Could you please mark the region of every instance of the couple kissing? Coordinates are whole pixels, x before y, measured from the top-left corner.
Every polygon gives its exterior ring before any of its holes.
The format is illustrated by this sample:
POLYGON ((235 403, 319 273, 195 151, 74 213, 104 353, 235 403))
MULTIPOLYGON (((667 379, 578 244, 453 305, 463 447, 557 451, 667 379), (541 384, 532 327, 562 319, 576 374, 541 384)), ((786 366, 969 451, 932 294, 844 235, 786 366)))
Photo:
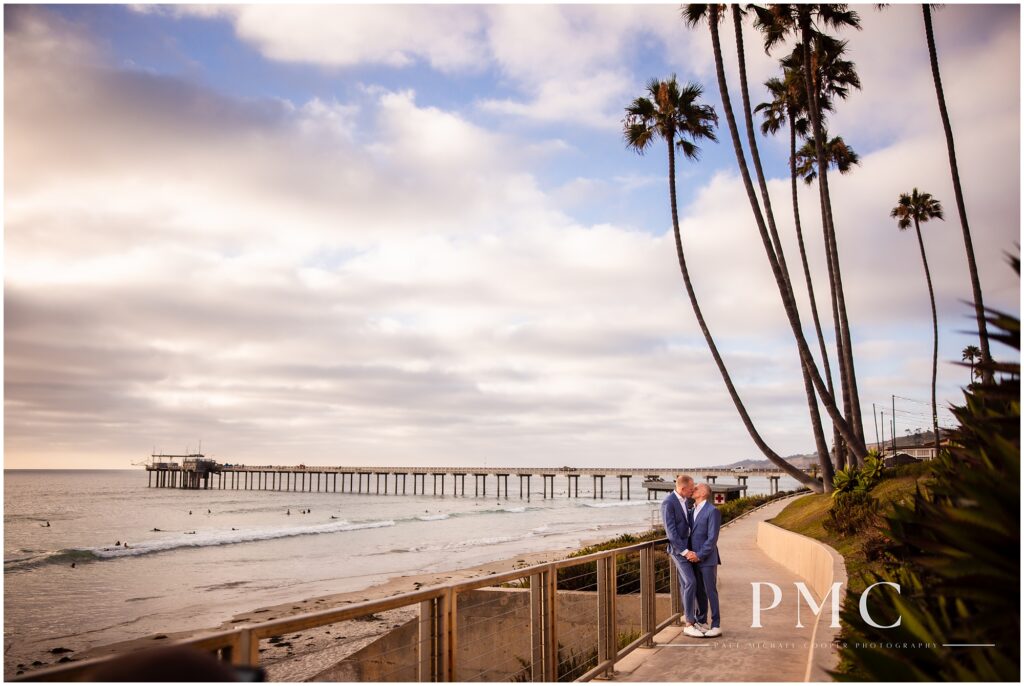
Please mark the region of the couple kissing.
POLYGON ((675 481, 675 490, 668 494, 661 506, 662 519, 669 542, 668 552, 678 571, 681 588, 685 625, 684 634, 696 638, 714 638, 722 635, 717 586, 717 569, 720 559, 717 545, 721 523, 721 514, 711 501, 711 488, 707 483, 696 484, 689 475, 678 475, 675 481))

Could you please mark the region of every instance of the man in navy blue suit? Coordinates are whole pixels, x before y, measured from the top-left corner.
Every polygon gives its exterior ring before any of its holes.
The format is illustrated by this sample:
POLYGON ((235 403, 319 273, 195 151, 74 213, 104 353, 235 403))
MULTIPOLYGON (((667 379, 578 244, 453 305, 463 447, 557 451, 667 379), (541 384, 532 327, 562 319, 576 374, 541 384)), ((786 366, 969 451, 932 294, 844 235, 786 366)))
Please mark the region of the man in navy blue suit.
POLYGON ((710 607, 711 622, 710 627, 699 626, 703 631, 703 637, 721 637, 719 599, 717 588, 717 566, 721 564, 720 557, 717 546, 721 524, 721 514, 711 502, 711 490, 708 484, 703 483, 696 486, 693 491, 695 504, 690 532, 690 550, 685 557, 696 566, 696 594, 702 606, 699 611, 695 609, 694 614, 704 616, 704 596, 710 607))
POLYGON ((703 619, 697 611, 698 606, 696 568, 687 557, 692 554, 690 542, 693 504, 691 497, 694 491, 694 481, 689 475, 677 475, 674 489, 663 501, 661 508, 662 519, 669 540, 668 552, 677 568, 680 581, 684 619, 687 625, 684 629, 684 634, 695 637, 703 637, 703 633, 697 628, 698 621, 703 619))

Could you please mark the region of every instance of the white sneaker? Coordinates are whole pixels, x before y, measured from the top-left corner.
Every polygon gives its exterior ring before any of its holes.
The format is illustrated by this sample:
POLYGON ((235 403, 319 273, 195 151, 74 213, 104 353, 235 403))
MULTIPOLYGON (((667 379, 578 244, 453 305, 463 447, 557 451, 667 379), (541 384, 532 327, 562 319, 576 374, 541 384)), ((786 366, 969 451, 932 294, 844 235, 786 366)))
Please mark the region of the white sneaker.
POLYGON ((695 626, 702 632, 706 633, 710 628, 708 624, 705 622, 696 622, 695 626))
POLYGON ((713 638, 722 636, 722 631, 720 627, 711 628, 704 632, 704 637, 713 638))
POLYGON ((696 625, 692 625, 687 627, 682 632, 687 636, 698 638, 703 638, 705 634, 700 630, 698 629, 696 625))

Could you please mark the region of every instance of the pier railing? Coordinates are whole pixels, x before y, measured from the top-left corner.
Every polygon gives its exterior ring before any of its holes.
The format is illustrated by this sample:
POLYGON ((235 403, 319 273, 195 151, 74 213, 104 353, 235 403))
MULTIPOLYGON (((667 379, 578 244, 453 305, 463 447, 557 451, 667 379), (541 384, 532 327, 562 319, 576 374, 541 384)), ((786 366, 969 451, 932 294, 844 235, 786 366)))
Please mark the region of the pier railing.
MULTIPOLYGON (((237 667, 270 666, 278 660, 261 658, 261 654, 288 640, 289 635, 353 620, 379 619, 378 614, 388 613, 389 631, 317 675, 317 679, 338 681, 587 681, 612 671, 617 661, 638 647, 652 645, 655 634, 681 618, 681 601, 676 568, 664 550, 667 538, 523 568, 471 580, 456 582, 344 607, 281 618, 174 643, 206 651, 237 667)), ((86 681, 98 666, 109 666, 113 656, 46 668, 17 678, 22 681, 86 681)))
MULTIPOLYGON (((587 475, 592 479, 591 497, 605 499, 605 478, 618 480, 619 499, 631 499, 631 481, 633 477, 650 477, 682 473, 687 470, 627 468, 586 468, 418 467, 374 467, 247 465, 220 463, 210 460, 184 460, 181 465, 173 462, 154 462, 145 466, 148 486, 157 488, 342 493, 376 495, 428 495, 428 476, 432 487, 432 495, 446 495, 446 480, 450 480, 448 495, 486 497, 488 492, 488 477, 493 477, 492 496, 511 498, 510 480, 514 477, 518 484, 518 497, 530 499, 532 478, 536 477, 542 480, 544 498, 555 498, 555 479, 562 476, 566 481, 565 494, 569 497, 580 497, 579 480, 587 475), (472 488, 467 491, 467 477, 472 477, 472 488)), ((718 478, 735 478, 737 484, 744 487, 751 476, 768 478, 770 492, 775 494, 785 473, 777 469, 729 469, 705 468, 692 471, 713 485, 718 478)), ((671 488, 671 482, 659 482, 671 488)), ((816 475, 813 467, 809 474, 816 475)))

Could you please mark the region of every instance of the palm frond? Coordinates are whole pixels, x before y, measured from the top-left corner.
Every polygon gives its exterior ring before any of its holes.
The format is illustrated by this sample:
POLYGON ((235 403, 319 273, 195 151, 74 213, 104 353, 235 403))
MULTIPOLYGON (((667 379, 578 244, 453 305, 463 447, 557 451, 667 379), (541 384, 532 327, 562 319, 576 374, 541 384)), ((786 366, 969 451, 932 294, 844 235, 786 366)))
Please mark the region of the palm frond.
POLYGON ((817 19, 824 25, 832 29, 849 28, 860 30, 861 26, 859 14, 855 11, 848 9, 848 5, 844 4, 816 4, 817 12, 817 19))
POLYGON ((707 4, 685 4, 681 9, 683 18, 688 26, 693 27, 701 23, 709 20, 710 12, 710 6, 707 4))
POLYGON ((697 161, 700 157, 700 148, 694 143, 683 138, 680 138, 677 142, 677 146, 683 153, 686 158, 692 160, 697 161))

